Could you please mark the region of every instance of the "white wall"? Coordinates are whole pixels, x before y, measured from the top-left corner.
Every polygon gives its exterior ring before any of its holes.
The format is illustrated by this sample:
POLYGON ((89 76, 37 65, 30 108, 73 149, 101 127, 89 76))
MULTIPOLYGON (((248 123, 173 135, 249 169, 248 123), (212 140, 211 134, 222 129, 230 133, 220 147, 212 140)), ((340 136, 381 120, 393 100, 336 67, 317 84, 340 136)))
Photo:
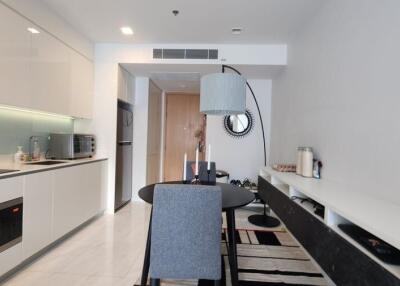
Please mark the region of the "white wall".
POLYGON ((400 44, 400 0, 387 0, 341 1, 329 0, 321 11, 296 33, 289 44, 289 58, 287 70, 273 85, 272 147, 271 152, 273 162, 295 162, 296 147, 305 145, 314 147, 324 164, 322 173, 323 179, 331 180, 357 191, 371 193, 382 199, 399 203, 400 167, 398 163, 400 140, 399 108, 400 104, 399 90, 400 44))
POLYGON ((83 35, 77 31, 69 24, 40 0, 0 0, 3 3, 21 14, 35 24, 61 40, 66 44, 91 60, 93 59, 94 53, 94 44, 83 35))
MULTIPOLYGON (((234 138, 226 133, 224 129, 222 116, 207 116, 207 130, 206 137, 207 145, 212 144, 212 160, 216 162, 217 169, 224 170, 230 174, 230 179, 241 179, 248 178, 257 183, 257 177, 259 169, 264 165, 264 160, 262 134, 258 112, 250 91, 247 89, 246 105, 252 114, 254 119, 254 127, 250 134, 242 138, 234 138)), ((257 99, 262 114, 265 132, 267 156, 267 160, 269 159, 270 127, 271 105, 271 80, 249 80, 248 80, 252 87, 257 99)))
POLYGON ((135 89, 134 114, 133 153, 133 193, 132 200, 139 200, 137 193, 140 188, 146 185, 147 156, 147 137, 148 115, 148 107, 149 85, 149 78, 145 77, 136 77, 135 89))
MULTIPOLYGON (((286 45, 179 45, 165 45, 161 44, 151 45, 96 44, 95 49, 95 90, 94 117, 92 122, 84 130, 96 133, 98 140, 98 154, 109 158, 108 180, 108 211, 113 212, 115 176, 115 153, 117 98, 117 86, 118 64, 123 63, 143 63, 196 64, 212 64, 219 65, 223 62, 219 60, 203 62, 205 60, 152 60, 152 48, 180 48, 217 48, 223 51, 222 56, 226 57, 225 64, 264 65, 286 65, 286 45)), ((145 162, 147 141, 147 98, 148 94, 145 90, 145 77, 141 81, 138 76, 135 88, 134 114, 135 118, 134 128, 133 189, 133 199, 137 199, 137 191, 145 185, 146 178, 145 173, 146 167, 145 162)))

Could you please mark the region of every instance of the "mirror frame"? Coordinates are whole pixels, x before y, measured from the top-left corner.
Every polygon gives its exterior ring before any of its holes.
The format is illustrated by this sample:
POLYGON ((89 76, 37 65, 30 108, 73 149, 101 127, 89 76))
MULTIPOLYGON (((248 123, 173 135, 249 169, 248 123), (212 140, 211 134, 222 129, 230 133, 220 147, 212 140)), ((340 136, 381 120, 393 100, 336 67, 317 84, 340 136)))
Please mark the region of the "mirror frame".
POLYGON ((252 114, 247 108, 245 114, 248 120, 248 125, 246 129, 244 131, 240 132, 236 132, 230 129, 229 126, 230 116, 233 116, 231 115, 226 115, 223 120, 224 128, 227 133, 231 136, 235 138, 238 138, 243 137, 249 134, 252 130, 254 126, 254 119, 252 114))

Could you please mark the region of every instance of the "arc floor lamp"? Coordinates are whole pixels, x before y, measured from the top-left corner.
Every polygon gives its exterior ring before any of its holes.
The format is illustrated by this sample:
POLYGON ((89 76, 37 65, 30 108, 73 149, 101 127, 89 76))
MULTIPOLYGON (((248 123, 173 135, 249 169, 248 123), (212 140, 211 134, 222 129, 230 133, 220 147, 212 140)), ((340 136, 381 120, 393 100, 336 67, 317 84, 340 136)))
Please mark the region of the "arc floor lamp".
MULTIPOLYGON (((237 69, 227 65, 222 65, 222 73, 217 73, 206 75, 201 78, 200 97, 200 112, 211 115, 225 115, 244 114, 246 109, 246 87, 248 87, 256 105, 259 116, 262 133, 264 160, 264 166, 266 166, 266 151, 265 134, 263 122, 257 99, 252 88, 248 82, 237 69), (229 69, 236 73, 226 73, 225 69, 229 69)), ((258 226, 275 227, 280 224, 279 220, 268 215, 265 202, 264 203, 264 210, 262 215, 253 215, 248 218, 249 222, 258 226)))

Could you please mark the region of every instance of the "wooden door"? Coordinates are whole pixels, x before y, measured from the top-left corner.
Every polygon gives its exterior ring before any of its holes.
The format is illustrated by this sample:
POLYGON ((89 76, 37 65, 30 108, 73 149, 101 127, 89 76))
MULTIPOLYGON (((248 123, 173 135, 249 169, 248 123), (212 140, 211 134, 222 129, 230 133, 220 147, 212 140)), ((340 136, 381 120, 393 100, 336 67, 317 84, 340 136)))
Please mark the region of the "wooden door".
POLYGON ((189 160, 195 160, 195 151, 197 146, 200 146, 199 160, 204 160, 205 154, 204 141, 205 143, 205 116, 201 114, 199 110, 200 100, 199 94, 169 93, 166 97, 166 123, 165 146, 164 173, 164 181, 182 180, 184 154, 186 151, 189 160))

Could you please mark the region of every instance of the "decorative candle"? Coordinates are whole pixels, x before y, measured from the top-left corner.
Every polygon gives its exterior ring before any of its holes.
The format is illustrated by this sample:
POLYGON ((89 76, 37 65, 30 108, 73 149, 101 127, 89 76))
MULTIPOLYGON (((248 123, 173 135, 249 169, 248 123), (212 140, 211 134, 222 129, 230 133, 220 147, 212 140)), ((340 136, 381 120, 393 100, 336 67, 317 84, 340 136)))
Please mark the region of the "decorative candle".
POLYGON ((212 169, 210 168, 211 166, 211 144, 209 144, 208 149, 208 159, 207 170, 208 170, 212 169))
POLYGON ((187 153, 185 153, 184 155, 184 159, 183 174, 183 181, 186 181, 187 169, 186 170, 187 166, 187 153))
POLYGON ((197 176, 199 175, 198 171, 199 173, 198 165, 199 161, 198 163, 199 155, 199 150, 200 149, 196 148, 196 160, 195 171, 195 175, 197 176))

